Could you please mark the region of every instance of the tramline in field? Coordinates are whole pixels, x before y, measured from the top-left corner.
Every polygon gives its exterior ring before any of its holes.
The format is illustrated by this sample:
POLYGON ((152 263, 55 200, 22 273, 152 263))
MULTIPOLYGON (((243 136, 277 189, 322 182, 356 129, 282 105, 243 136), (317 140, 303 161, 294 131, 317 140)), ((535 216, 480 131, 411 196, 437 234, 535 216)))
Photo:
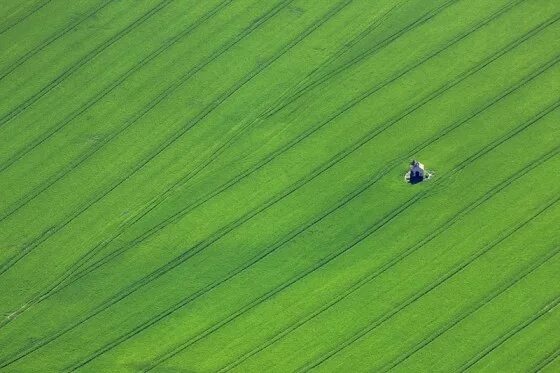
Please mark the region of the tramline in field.
POLYGON ((210 0, 158 1, 108 0, 5 0, 0 7, 0 180, 0 372, 84 372, 191 371, 198 372, 381 371, 418 372, 449 371, 557 372, 560 368, 560 236, 558 232, 560 186, 550 172, 560 168, 560 2, 549 0, 329 0, 210 0))

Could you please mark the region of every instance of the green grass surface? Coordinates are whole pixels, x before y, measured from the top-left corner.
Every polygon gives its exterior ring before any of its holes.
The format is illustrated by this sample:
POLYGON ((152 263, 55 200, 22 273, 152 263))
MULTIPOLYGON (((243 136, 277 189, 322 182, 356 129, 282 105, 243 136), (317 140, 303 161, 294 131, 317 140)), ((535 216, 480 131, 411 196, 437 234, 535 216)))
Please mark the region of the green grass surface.
POLYGON ((560 3, 553 0, 331 0, 183 0, 0 0, 0 367, 7 372, 83 371, 100 372, 141 371, 389 371, 560 371, 560 3), (403 178, 412 157, 421 160, 436 176, 414 186, 403 178))

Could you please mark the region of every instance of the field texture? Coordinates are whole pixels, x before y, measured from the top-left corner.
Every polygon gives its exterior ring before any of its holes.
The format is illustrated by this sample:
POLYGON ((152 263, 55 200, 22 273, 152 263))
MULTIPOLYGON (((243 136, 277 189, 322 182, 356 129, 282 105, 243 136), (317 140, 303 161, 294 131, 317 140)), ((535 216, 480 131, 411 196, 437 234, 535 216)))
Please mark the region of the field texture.
POLYGON ((86 371, 91 372, 159 371, 163 372, 374 371, 529 371, 560 372, 560 1, 549 0, 0 0, 0 372, 86 371), (404 175, 412 158, 421 160, 435 177, 415 185, 406 184, 404 175))

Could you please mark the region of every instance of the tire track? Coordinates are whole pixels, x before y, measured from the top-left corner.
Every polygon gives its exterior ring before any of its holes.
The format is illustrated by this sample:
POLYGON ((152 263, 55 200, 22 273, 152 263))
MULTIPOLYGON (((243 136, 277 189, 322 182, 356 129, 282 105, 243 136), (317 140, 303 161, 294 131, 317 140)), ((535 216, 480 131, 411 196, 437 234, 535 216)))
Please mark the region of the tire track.
MULTIPOLYGON (((355 99, 346 104, 342 110, 337 112, 328 119, 299 136, 293 141, 270 155, 263 162, 259 163, 253 168, 231 180, 202 200, 196 202, 180 211, 153 228, 159 230, 163 227, 171 223, 175 222, 193 209, 229 188, 248 176, 257 171, 281 154, 290 149, 302 141, 307 138, 332 121, 376 92, 390 84, 430 59, 438 55, 445 50, 461 40, 487 23, 486 19, 484 24, 472 29, 466 34, 454 39, 452 43, 448 44, 443 48, 432 54, 420 62, 408 67, 397 75, 376 86, 372 89, 367 91, 355 99)), ((512 45, 510 49, 512 49, 533 35, 531 34, 514 46, 512 45)), ((388 121, 384 125, 389 127, 394 123, 388 124, 388 121)), ((459 79, 466 79, 467 75, 459 79)), ((498 59, 501 55, 495 57, 498 59)), ((486 66, 484 64, 480 69, 486 66)), ((411 107, 407 110, 413 110, 411 107)))
POLYGON ((31 12, 20 18, 20 19, 13 23, 7 26, 0 30, 0 35, 1 35, 8 31, 31 16, 36 13, 53 0, 44 0, 39 6, 34 8, 31 12))
MULTIPOLYGON (((430 143, 450 132, 481 112, 507 96, 550 68, 559 61, 560 56, 557 57, 539 68, 534 72, 511 87, 498 96, 482 109, 468 116, 464 119, 453 124, 445 129, 434 138, 428 140, 412 151, 411 154, 426 146, 430 143)), ((35 303, 39 302, 49 297, 83 276, 79 276, 73 279, 73 281, 63 286, 59 286, 67 277, 58 282, 55 286, 45 293, 38 297, 38 299, 35 303)), ((204 246, 206 247, 221 237, 219 237, 204 246)), ((84 275, 99 267, 93 268, 86 273, 81 273, 84 275)), ((109 260, 115 256, 113 255, 109 260)), ((394 162, 400 161, 398 160, 394 162)))
MULTIPOLYGON (((44 232, 31 243, 30 246, 34 247, 41 243, 45 240, 51 235, 55 233, 60 229, 53 227, 44 232)), ((14 213, 31 199, 34 198, 33 195, 29 200, 20 202, 19 206, 9 212, 2 217, 0 217, 0 222, 14 213)), ((76 166, 69 168, 69 170, 62 175, 61 175, 59 179, 65 176, 65 174, 69 173, 72 169, 78 167, 76 166)), ((10 261, 9 261, 3 265, 4 269, 6 266, 11 267, 10 261)), ((0 268, 0 275, 5 271, 0 268)), ((43 191, 39 192, 34 194, 36 196, 43 191)), ((16 256, 13 258, 19 260, 16 256)), ((57 181, 56 179, 55 181, 50 183, 51 184, 57 181)), ((50 185, 45 188, 46 190, 50 185)), ((101 147, 104 144, 100 144, 101 147)), ((86 160, 88 156, 90 156, 86 155, 86 160)), ((80 163, 81 163, 81 161, 77 161, 80 163)), ((457 1, 453 0, 451 1, 457 1)))
POLYGON ((437 331, 424 339, 410 350, 382 368, 381 371, 388 371, 393 369, 421 350, 435 340, 471 315, 479 310, 507 291, 536 270, 541 267, 560 252, 560 247, 556 247, 553 251, 544 256, 544 258, 540 258, 537 263, 519 273, 508 282, 492 292, 475 306, 471 306, 467 311, 462 313, 459 317, 449 322, 437 331))
MULTIPOLYGON (((294 101, 308 91, 320 85, 332 77, 337 75, 370 56, 383 49, 404 35, 429 21, 459 0, 451 0, 432 10, 410 24, 371 48, 357 56, 341 66, 322 77, 318 80, 306 85, 305 83, 311 79, 311 76, 302 82, 302 86, 286 98, 281 98, 275 106, 263 114, 263 118, 268 118, 285 107, 290 103, 294 101)), ((367 33, 362 36, 365 37, 367 33)))
MULTIPOLYGON (((280 10, 293 0, 284 0, 279 3, 281 7, 275 7, 271 12, 267 14, 268 18, 262 18, 254 24, 247 28, 228 43, 224 45, 213 54, 203 63, 199 64, 178 79, 174 81, 172 85, 154 99, 148 106, 144 108, 115 133, 109 136, 96 147, 91 149, 76 160, 64 171, 51 178, 29 195, 21 199, 16 207, 3 213, 0 217, 0 222, 6 219, 55 183, 73 170, 108 143, 119 135, 145 115, 164 99, 174 92, 178 87, 192 77, 203 68, 229 49, 263 23, 273 16, 280 10)), ((181 129, 185 132, 191 127, 181 129)))
POLYGON ((456 222, 470 213, 517 180, 521 178, 531 170, 539 166, 556 155, 560 152, 560 148, 556 148, 555 150, 544 155, 524 167, 511 177, 503 181, 465 208, 461 210, 419 242, 411 246, 367 276, 355 283, 340 295, 310 314, 304 318, 299 320, 282 331, 269 340, 222 368, 220 372, 228 371, 239 365, 249 358, 261 352, 273 344, 280 340, 340 302, 396 265, 423 247, 453 226, 456 222))
MULTIPOLYGON (((93 264, 92 269, 93 270, 113 259, 115 257, 125 252, 154 234, 158 232, 166 226, 177 221, 188 213, 224 191, 231 187, 269 163, 279 155, 293 147, 336 118, 345 111, 356 105, 367 97, 364 96, 348 104, 344 111, 339 112, 332 116, 326 121, 319 124, 319 125, 304 133, 283 147, 272 153, 261 162, 254 167, 239 175, 205 197, 186 207, 170 217, 166 219, 136 239, 127 247, 122 247, 108 256, 93 264)), ((408 115, 434 98, 441 94, 446 90, 459 83, 461 81, 457 81, 447 87, 441 87, 442 92, 433 93, 433 97, 429 97, 419 104, 410 106, 405 113, 395 119, 385 123, 386 128, 383 128, 383 131, 402 118, 408 115)), ((379 86, 368 92, 370 95, 383 87, 379 86)), ((479 66, 478 71, 494 60, 490 60, 483 66, 479 66)), ((374 137, 382 132, 382 130, 372 135, 374 137)), ((469 76, 464 76, 459 79, 465 79, 469 76)), ((383 83, 383 86, 390 83, 383 83)), ((500 57, 496 55, 495 59, 500 57)), ((395 77, 391 82, 397 79, 395 77)), ((471 75, 475 73, 473 70, 471 75)), ((511 47, 513 49, 516 45, 511 47)))
MULTIPOLYGON (((12 209, 13 211, 4 212, 1 216, 0 214, 0 222, 6 218, 7 216, 4 215, 8 215, 8 216, 12 214, 20 208, 23 206, 19 206, 19 204, 23 204, 29 202, 25 200, 30 197, 29 196, 28 197, 21 199, 19 203, 18 201, 18 206, 12 209)), ((37 192, 32 193, 32 195, 37 194, 42 192, 37 192)), ((451 0, 451 2, 455 2, 459 0, 451 0)), ((53 182, 48 181, 47 184, 50 183, 52 184, 53 182)), ((387 45, 384 45, 384 46, 388 45, 390 43, 387 43, 383 42, 387 45)), ((523 0, 516 0, 519 1, 525 1, 523 0)), ((392 41, 396 40, 397 39, 393 39, 392 41)), ((31 197, 31 198, 35 198, 33 197, 31 197)))
MULTIPOLYGON (((315 72, 328 65, 346 52, 350 48, 361 40, 370 32, 379 26, 388 15, 390 13, 396 8, 403 4, 397 4, 390 9, 376 22, 349 42, 346 43, 347 47, 342 47, 337 52, 318 67, 316 68, 298 83, 298 85, 302 85, 311 78, 315 72)), ((397 39, 414 28, 409 25, 398 34, 384 40, 374 46, 375 52, 389 45, 397 39)), ((267 113, 272 110, 277 111, 281 109, 275 109, 279 105, 283 105, 286 98, 284 97, 274 103, 271 108, 262 113, 254 122, 257 122, 268 117, 267 113)), ((429 14, 422 16, 431 18, 440 13, 451 4, 456 2, 459 0, 453 0, 431 11, 429 14)), ((241 129, 236 138, 240 136, 243 132, 253 125, 255 123, 251 123, 246 127, 241 129)), ((350 64, 344 68, 339 69, 334 75, 336 75, 346 70, 354 64, 350 64)), ((287 97, 290 103, 298 99, 301 95, 297 97, 291 96, 287 97)), ((499 12, 504 12, 510 8, 510 3, 499 10, 499 12)), ((228 146, 236 139, 232 137, 224 146, 228 146)), ((414 24, 427 21, 421 17, 422 19, 414 22, 414 24)), ((526 0, 520 0, 518 1, 512 1, 512 3, 518 3, 526 0)), ((304 88, 305 91, 311 90, 315 86, 308 89, 304 88)))
MULTIPOLYGON (((368 189, 380 179, 384 175, 378 175, 371 181, 352 192, 340 201, 330 210, 306 225, 297 229, 285 238, 255 257, 250 261, 233 271, 226 277, 213 283, 182 300, 158 315, 104 346, 87 359, 68 370, 73 370, 83 366, 89 362, 121 344, 165 318, 215 288, 225 283, 274 252, 310 228, 347 204, 368 189)), ((507 179, 497 187, 492 196, 509 185, 518 178, 520 178, 536 166, 541 164, 552 157, 552 154, 548 154, 535 161, 531 165, 527 165, 512 177, 507 179)), ((475 208, 484 201, 488 200, 491 196, 485 195, 483 201, 464 210, 470 210, 461 214, 461 217, 475 208)), ((560 148, 557 148, 554 154, 560 153, 560 148)), ((458 217, 452 220, 458 220, 458 217)))
MULTIPOLYGON (((285 53, 286 52, 302 40, 308 35, 325 22, 349 4, 353 0, 343 0, 329 12, 325 16, 322 20, 316 23, 283 48, 281 54, 271 59, 270 64, 280 57, 280 55, 285 53)), ((8 363, 8 365, 15 361, 21 359, 19 358, 8 363)), ((287 1, 286 4, 290 3, 292 1, 287 1)), ((5 322, 2 326, 6 324, 5 322)), ((251 78, 247 79, 250 80, 251 78)))
MULTIPOLYGON (((45 231, 38 237, 26 248, 5 264, 0 270, 0 276, 15 264, 41 243, 64 227, 94 204, 95 204, 141 169, 149 162, 206 116, 215 108, 244 85, 248 81, 253 77, 249 77, 230 90, 220 100, 216 100, 193 120, 176 133, 158 148, 155 153, 140 162, 134 168, 127 176, 114 184, 107 190, 90 202, 64 222, 45 231)), ((77 161, 67 170, 61 174, 56 176, 56 180, 53 181, 40 192, 36 193, 22 204, 7 214, 0 218, 0 222, 10 216, 57 181, 61 179, 70 172, 76 168, 88 158, 95 153, 104 145, 117 136, 143 116, 165 97, 161 94, 157 101, 149 108, 145 108, 142 113, 129 123, 117 133, 111 136, 98 146, 77 161)), ((256 22, 243 32, 243 36, 239 35, 231 46, 246 36, 276 14, 294 0, 284 0, 263 18, 256 22)), ((219 54, 223 53, 228 49, 223 49, 219 54)), ((192 76, 189 70, 188 77, 192 76)), ((171 90, 177 87, 170 87, 171 90)))
MULTIPOLYGON (((226 319, 222 326, 232 321, 243 313, 273 296, 275 294, 290 286, 294 283, 318 269, 322 267, 326 264, 350 249, 381 228, 414 203, 419 199, 425 196, 430 191, 427 191, 412 198, 403 205, 389 213, 381 222, 378 222, 362 235, 353 243, 348 247, 339 252, 332 255, 323 260, 308 272, 302 274, 295 279, 287 283, 265 295, 263 299, 258 299, 245 308, 247 308, 242 312, 238 312, 226 319)), ((492 150, 496 146, 508 140, 513 136, 509 135, 504 138, 499 142, 493 146, 488 146, 485 150, 480 152, 466 161, 446 177, 448 178, 458 172, 478 158, 492 150)), ((542 117, 542 116, 525 124, 525 128, 542 117)), ((512 135, 521 132, 519 131, 512 131, 512 135)), ((219 328, 216 328, 207 334, 212 333, 219 328)), ((188 343, 190 345, 197 341, 193 341, 188 343)), ((391 266, 397 263, 391 263, 391 266)), ((404 258, 399 258, 399 261, 404 258)), ((438 180, 441 182, 442 178, 438 180)), ((384 271, 389 268, 382 270, 384 271)))
POLYGON ((547 356, 542 360, 533 368, 532 372, 536 373, 537 372, 542 372, 544 368, 545 368, 554 362, 560 355, 560 346, 558 346, 557 350, 551 354, 547 356))
POLYGON ((558 295, 544 307, 531 317, 513 328, 496 340, 490 345, 470 360, 462 367, 460 369, 461 373, 466 371, 483 358, 492 352, 501 345, 515 335, 521 332, 536 321, 547 313, 550 312, 560 304, 560 298, 558 295))
MULTIPOLYGON (((118 41, 163 9, 173 1, 171 0, 164 0, 130 24, 100 44, 94 49, 64 71, 39 91, 26 99, 14 109, 0 118, 0 128, 32 105, 47 94, 82 67, 91 61, 97 56, 118 41)), ((0 171, 4 170, 6 166, 2 164, 0 171)))
MULTIPOLYGON (((105 0, 100 6, 96 8, 91 12, 72 23, 59 33, 58 34, 54 34, 48 39, 38 46, 31 50, 21 57, 11 66, 4 72, 0 76, 0 81, 4 79, 8 75, 12 73, 13 71, 31 58, 45 48, 71 31, 80 24, 96 14, 101 10, 107 6, 115 0, 105 0)), ((0 119, 0 127, 2 124, 4 119, 0 119)))
MULTIPOLYGON (((503 143, 529 126, 560 105, 560 103, 556 103, 556 104, 542 112, 531 120, 516 129, 495 143, 488 146, 481 151, 472 156, 460 166, 454 169, 448 177, 458 172, 478 158, 492 150, 495 147, 503 143)), ((328 258, 325 262, 319 265, 310 272, 302 275, 301 277, 304 277, 340 255, 379 229, 419 199, 423 197, 428 191, 426 193, 422 193, 412 198, 403 205, 393 211, 384 218, 384 222, 376 223, 375 229, 371 232, 361 236, 358 241, 348 248, 332 257, 328 258)), ((283 285, 282 288, 289 286, 290 285, 283 285)), ((270 298, 269 294, 266 299, 270 298)), ((279 289, 276 293, 283 289, 279 289)))
MULTIPOLYGON (((50 289, 25 305, 22 309, 18 310, 14 315, 15 316, 19 315, 26 309, 30 306, 38 302, 43 300, 51 294, 60 286, 62 282, 75 273, 75 269, 71 269, 69 273, 65 274, 61 280, 55 283, 55 285, 50 289)), ((101 249, 119 237, 122 231, 115 236, 109 239, 102 242, 83 258, 82 258, 78 264, 78 269, 81 267, 82 263, 86 261, 99 250, 101 249)), ((215 152, 211 158, 198 170, 195 170, 192 176, 187 175, 188 180, 189 179, 197 174, 206 166, 216 158, 223 149, 229 145, 229 142, 228 142, 215 152)), ((161 201, 157 201, 153 206, 149 207, 147 211, 138 218, 133 221, 133 223, 143 217, 143 216, 161 203, 161 201)), ((1 323, 0 324, 0 328, 4 324, 11 321, 13 319, 8 319, 1 323)), ((185 182, 182 179, 178 184, 185 182)), ((165 192, 169 192, 175 185, 174 186, 165 192)), ((354 43, 358 41, 354 40, 351 42, 354 43)), ((233 137, 230 142, 234 140, 233 137)))
MULTIPOLYGON (((348 49, 357 43, 382 23, 394 9, 402 5, 400 4, 395 5, 383 15, 373 24, 348 42, 343 47, 339 49, 330 57, 309 73, 297 84, 300 84, 311 76, 316 71, 329 64, 341 55, 348 49)), ((258 118, 244 126, 229 139, 215 152, 211 156, 206 162, 202 168, 212 162, 221 154, 223 150, 230 146, 234 141, 242 136, 247 130, 258 122, 264 115, 268 109, 259 115, 258 118)), ((189 180, 193 177, 187 179, 189 180)), ((182 181, 179 185, 183 183, 182 181)))
POLYGON ((52 128, 39 138, 33 141, 14 155, 0 166, 0 173, 6 169, 11 166, 37 147, 62 130, 70 123, 79 116, 88 110, 122 84, 128 78, 179 41, 184 37, 188 35, 211 18, 221 10, 229 5, 234 0, 224 0, 209 12, 205 14, 184 30, 167 41, 154 51, 99 92, 99 94, 91 100, 87 102, 80 108, 52 128))
MULTIPOLYGON (((16 161, 20 159, 28 152, 33 148, 43 142, 46 138, 40 141, 40 143, 33 145, 31 149, 26 150, 12 158, 18 158, 16 159, 11 159, 3 165, 0 165, 0 172, 4 170, 10 166, 16 161)), ((364 31, 364 35, 360 35, 355 39, 348 43, 349 45, 353 45, 365 36, 366 33, 364 31)), ((387 14, 397 6, 395 6, 389 10, 375 26, 377 27, 378 25, 387 14)), ((337 51, 337 56, 343 52, 344 48, 340 49, 342 50, 337 51)), ((49 134, 47 138, 49 137, 53 134, 49 134)), ((233 0, 225 0, 230 2, 233 0)), ((336 60, 336 57, 331 58, 336 60)), ((314 72, 312 72, 308 75, 310 75, 314 72)), ((374 29, 375 27, 371 28, 374 29)), ((319 69, 320 67, 316 68, 319 69)), ((325 64, 321 65, 322 66, 325 64)))
MULTIPOLYGON (((176 261, 184 258, 180 256, 166 265, 148 275, 117 294, 107 302, 101 305, 85 318, 67 327, 36 345, 23 351, 16 356, 0 364, 0 368, 6 367, 14 362, 19 360, 77 327, 126 297, 134 292, 146 284, 154 280, 178 265, 176 261)), ((493 149, 524 130, 560 105, 560 101, 542 111, 530 120, 517 127, 504 136, 489 144, 478 152, 468 158, 451 172, 448 177, 449 177, 460 171, 465 167, 493 149)), ((426 193, 420 193, 402 205, 391 212, 375 226, 374 230, 361 235, 357 241, 343 251, 331 256, 321 264, 310 271, 308 274, 341 255, 346 251, 386 224, 412 204, 426 193)), ((445 177, 438 180, 445 180, 445 177)), ((286 284, 284 287, 290 286, 286 284)))
POLYGON ((334 349, 330 351, 319 359, 299 369, 298 372, 305 372, 317 367, 338 353, 362 338, 401 311, 441 285, 446 281, 462 271, 468 266, 496 246, 506 240, 531 222, 540 215, 560 201, 560 197, 556 197, 550 201, 535 214, 516 226, 504 235, 492 243, 488 245, 464 262, 450 271, 439 279, 420 292, 416 294, 391 311, 364 328, 353 336, 345 341, 334 349))
MULTIPOLYGON (((234 271, 224 278, 196 292, 150 320, 115 340, 95 353, 95 357, 99 356, 129 339, 155 324, 216 287, 228 281, 254 264, 263 259, 316 223, 340 208, 362 193, 380 179, 384 175, 379 175, 369 183, 353 192, 333 209, 314 221, 292 234, 269 249, 260 254, 249 262, 234 271)), ((503 182, 493 191, 491 195, 487 194, 479 201, 466 209, 467 210, 446 223, 444 230, 448 228, 459 219, 474 209, 494 195, 531 170, 559 153, 560 147, 551 152, 546 154, 526 167, 520 170, 519 173, 509 178, 503 182)), ((376 277, 419 248, 414 246, 413 250, 407 251, 405 256, 399 256, 397 261, 396 261, 375 276, 376 277)), ((437 234, 421 244, 420 247, 435 238, 437 234)), ((240 315, 228 320, 227 324, 232 321, 240 315)), ((310 271, 297 279, 307 276, 310 271)), ((84 362, 78 366, 86 365, 84 362)), ((94 359, 88 359, 87 363, 94 359)), ((372 277, 367 281, 372 281, 372 277)), ((260 304, 265 299, 256 304, 260 304)))
MULTIPOLYGON (((326 19, 324 19, 317 23, 312 27, 308 29, 305 33, 297 37, 293 42, 288 44, 281 53, 284 53, 301 41, 301 40, 326 21, 326 19)), ((350 0, 345 0, 340 3, 338 7, 336 7, 328 15, 329 18, 340 11, 348 4, 352 1, 350 0)), ((273 62, 281 56, 277 56, 270 60, 268 64, 264 66, 264 68, 273 62)))
POLYGON ((118 87, 128 78, 143 67, 193 31, 221 10, 229 5, 233 0, 224 0, 209 12, 205 14, 184 30, 167 41, 137 64, 131 68, 105 88, 95 97, 54 127, 48 131, 41 137, 29 144, 0 166, 0 173, 21 159, 30 152, 63 129, 71 122, 86 111, 92 107, 118 87))
MULTIPOLYGON (((218 156, 247 130, 255 124, 259 120, 255 120, 254 122, 250 123, 242 128, 223 144, 214 152, 211 155, 203 164, 191 173, 188 174, 170 188, 165 191, 164 194, 171 192, 175 188, 187 182, 193 178, 207 166, 215 160, 218 156)), ((158 196, 160 199, 147 209, 148 212, 142 213, 140 217, 134 219, 131 224, 132 224, 139 220, 156 207, 160 205, 167 197, 165 196, 158 196)), ((118 236, 123 232, 119 232, 118 235, 100 244, 103 247, 119 237, 118 236)), ((359 35, 356 39, 347 44, 353 44, 363 37, 363 35, 359 35)), ((395 5, 390 11, 385 14, 385 16, 396 7, 395 5)), ((342 53, 343 49, 338 52, 342 53)), ((259 116, 264 116, 264 113, 259 116)), ((378 24, 374 25, 378 27, 378 24)))
MULTIPOLYGON (((134 223, 139 220, 159 205, 162 201, 166 199, 173 189, 187 180, 190 179, 200 172, 209 162, 199 167, 180 179, 176 182, 154 201, 147 206, 129 225, 134 223)), ((265 68, 274 62, 289 50, 300 42, 329 19, 337 13, 342 10, 343 6, 339 8, 335 8, 329 18, 321 20, 295 39, 288 45, 284 49, 279 56, 271 60, 264 66, 265 68)), ((79 267, 98 251, 119 237, 122 232, 122 230, 118 234, 103 242, 96 246, 93 250, 89 252, 83 257, 79 259, 78 267, 79 267)), ((54 287, 57 287, 70 276, 75 273, 75 269, 72 269, 64 275, 62 279, 57 282, 54 287)), ((223 145, 213 153, 218 153, 225 145, 223 145)), ((350 0, 342 3, 345 6, 352 1, 350 0)))
MULTIPOLYGON (((347 70, 367 58, 373 55, 379 51, 378 45, 364 52, 330 72, 327 73, 316 80, 306 85, 304 85, 298 90, 289 96, 276 107, 266 113, 265 117, 267 118, 273 115, 277 112, 283 109, 288 105, 307 92, 321 85, 340 73, 341 72, 347 70)), ((413 30, 432 19, 457 1, 455 0, 451 0, 442 5, 407 27, 405 32, 399 32, 395 34, 382 43, 383 47, 387 46, 408 32, 413 30)), ((495 14, 503 14, 526 0, 514 0, 501 7, 495 14)))
MULTIPOLYGON (((294 284, 323 266, 353 247, 370 235, 381 228, 392 220, 410 205, 407 200, 407 205, 404 209, 399 207, 397 212, 392 214, 392 216, 374 229, 368 233, 360 235, 349 247, 337 253, 332 254, 326 258, 322 260, 315 266, 311 270, 301 274, 273 290, 258 298, 249 304, 243 307, 222 321, 207 329, 203 332, 187 341, 155 361, 146 371, 149 371, 181 352, 190 346, 213 333, 222 327, 228 324, 251 309, 294 284)), ((415 200, 416 196, 409 201, 415 200)), ((560 200, 559 196, 556 201, 560 200)), ((419 193, 424 195, 427 193, 419 193)))
MULTIPOLYGON (((366 37, 367 35, 372 33, 376 29, 385 21, 394 10, 402 6, 403 2, 401 1, 394 5, 371 24, 362 31, 341 46, 330 56, 312 70, 297 83, 294 88, 298 88, 311 78, 316 72, 330 65, 345 53, 366 37)), ((272 106, 274 106, 278 104, 280 100, 277 100, 272 106)), ((270 110, 266 110, 262 115, 263 115, 270 110)))

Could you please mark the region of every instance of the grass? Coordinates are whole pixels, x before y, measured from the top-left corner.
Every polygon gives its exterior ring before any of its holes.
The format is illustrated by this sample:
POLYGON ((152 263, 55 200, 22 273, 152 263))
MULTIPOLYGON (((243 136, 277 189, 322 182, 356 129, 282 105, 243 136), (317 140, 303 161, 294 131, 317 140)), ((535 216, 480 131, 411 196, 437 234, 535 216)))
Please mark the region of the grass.
POLYGON ((388 371, 556 371, 559 363, 560 242, 558 238, 560 145, 560 6, 552 0, 471 0, 396 1, 214 0, 206 1, 56 0, 2 1, 0 9, 0 90, 0 370, 5 371, 388 371), (402 181, 411 158, 420 159, 436 176, 413 186, 402 181))

